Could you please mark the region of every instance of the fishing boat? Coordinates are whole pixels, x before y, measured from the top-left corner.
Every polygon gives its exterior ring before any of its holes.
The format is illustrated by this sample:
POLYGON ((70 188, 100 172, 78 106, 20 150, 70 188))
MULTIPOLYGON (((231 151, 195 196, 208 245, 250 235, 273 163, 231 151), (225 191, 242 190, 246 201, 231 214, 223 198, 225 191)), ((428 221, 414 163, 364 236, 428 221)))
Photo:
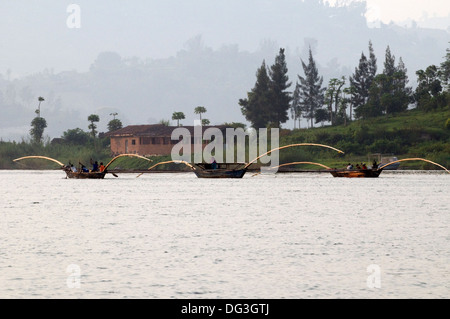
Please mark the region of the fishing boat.
POLYGON ((107 173, 107 171, 105 170, 101 172, 99 171, 94 172, 90 171, 86 172, 80 171, 72 171, 72 170, 70 166, 64 166, 62 168, 66 174, 67 179, 68 178, 79 179, 103 179, 107 173))
MULTIPOLYGON (((27 156, 15 159, 14 162, 17 162, 22 160, 33 159, 43 159, 51 161, 57 163, 60 167, 66 174, 66 178, 73 179, 103 179, 108 172, 108 167, 115 161, 119 158, 124 157, 135 157, 143 159, 147 161, 151 162, 151 160, 145 157, 134 154, 122 154, 115 157, 106 165, 102 171, 95 171, 82 169, 85 168, 83 164, 79 163, 80 167, 74 171, 72 164, 66 165, 59 161, 55 159, 49 157, 41 156, 27 156)), ((111 172, 114 177, 118 177, 116 174, 111 172)))
POLYGON ((357 178, 378 178, 382 171, 382 169, 329 169, 328 171, 335 177, 357 178))
POLYGON ((246 164, 236 163, 210 163, 212 164, 204 163, 197 163, 193 165, 193 170, 198 178, 242 178, 245 174, 248 168, 241 168, 246 164))
POLYGON ((339 177, 358 178, 363 177, 374 178, 379 177, 382 171, 387 169, 389 166, 398 164, 399 163, 409 161, 422 161, 430 163, 439 167, 443 169, 450 174, 449 170, 443 166, 439 164, 429 160, 421 158, 409 158, 405 159, 398 160, 379 166, 376 168, 360 169, 362 168, 350 169, 327 169, 334 177, 339 177))

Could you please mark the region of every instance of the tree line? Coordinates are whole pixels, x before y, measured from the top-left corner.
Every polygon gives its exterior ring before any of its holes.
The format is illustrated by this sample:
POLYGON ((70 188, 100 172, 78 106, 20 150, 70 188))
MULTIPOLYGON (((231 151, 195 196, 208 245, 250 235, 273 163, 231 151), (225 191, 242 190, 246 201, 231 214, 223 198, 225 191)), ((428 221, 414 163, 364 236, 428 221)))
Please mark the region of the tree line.
POLYGON ((292 85, 287 74, 288 70, 283 47, 280 49, 273 65, 268 68, 264 59, 256 74, 256 82, 253 88, 247 93, 247 97, 238 101, 243 115, 253 128, 279 127, 289 119, 289 111, 294 123, 295 130, 297 121, 299 129, 302 118, 307 119, 311 127, 318 123, 328 122, 332 125, 346 124, 354 119, 365 119, 396 114, 405 111, 410 107, 428 111, 450 105, 450 48, 440 66, 431 65, 424 70, 417 71, 418 87, 414 90, 410 87, 406 67, 401 57, 397 62, 388 45, 386 49, 382 72, 378 74, 377 61, 371 41, 369 41, 369 52, 368 56, 363 52, 353 74, 349 77, 333 78, 329 81, 328 86, 323 86, 323 79, 320 75, 310 47, 308 62, 301 60, 304 75, 298 75, 296 83, 292 92, 288 90, 292 85))
MULTIPOLYGON (((95 114, 90 114, 87 119, 90 124, 88 126, 89 132, 86 132, 80 128, 70 129, 64 132, 62 137, 66 142, 76 144, 84 144, 88 142, 91 137, 94 141, 97 135, 97 124, 100 120, 99 115, 95 114)), ((34 112, 38 115, 32 120, 31 124, 30 135, 33 143, 39 144, 43 142, 43 135, 44 131, 47 126, 47 121, 40 114, 40 103, 46 100, 42 97, 38 97, 39 104, 39 108, 34 112)), ((114 119, 109 121, 107 125, 109 131, 113 131, 122 128, 123 126, 122 122, 119 119, 114 118, 118 113, 112 113, 114 119)))
MULTIPOLYGON (((97 123, 101 120, 98 114, 90 114, 87 119, 90 124, 88 125, 89 133, 80 128, 70 129, 64 132, 61 138, 68 143, 84 145, 91 139, 95 140, 98 132, 97 129, 97 123)), ((40 103, 46 100, 42 97, 38 97, 39 104, 38 109, 34 112, 38 115, 32 120, 31 125, 30 134, 33 142, 38 144, 43 141, 43 134, 47 124, 46 119, 40 116, 40 103)), ((115 117, 107 123, 108 133, 122 128, 123 126, 121 120, 115 118, 118 114, 117 112, 109 114, 115 117)), ((201 125, 209 125, 210 123, 209 119, 202 118, 202 114, 207 112, 207 109, 203 106, 197 106, 194 110, 195 115, 199 113, 201 125)), ((180 120, 186 119, 183 112, 173 112, 172 119, 177 121, 177 126, 180 126, 180 120)), ((168 126, 170 125, 170 121, 162 119, 159 123, 168 126)))
MULTIPOLYGON (((202 114, 207 112, 207 109, 203 106, 198 106, 194 109, 194 113, 200 115, 200 119, 201 125, 209 125, 210 123, 209 119, 202 118, 202 114)), ((178 112, 173 112, 172 116, 172 120, 176 120, 177 122, 177 126, 180 126, 180 122, 178 121, 185 119, 185 114, 182 112, 178 112)), ((167 125, 170 123, 166 123, 167 125)))

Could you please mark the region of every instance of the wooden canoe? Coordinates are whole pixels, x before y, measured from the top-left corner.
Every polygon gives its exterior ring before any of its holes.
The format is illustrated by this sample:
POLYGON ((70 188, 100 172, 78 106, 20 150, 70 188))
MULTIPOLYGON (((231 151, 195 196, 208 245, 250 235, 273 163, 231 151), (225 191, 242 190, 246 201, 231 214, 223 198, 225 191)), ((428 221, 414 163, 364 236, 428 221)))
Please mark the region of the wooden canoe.
POLYGON ((377 178, 381 174, 382 170, 378 169, 379 170, 365 169, 350 169, 352 170, 344 169, 337 170, 335 169, 330 169, 332 170, 327 170, 335 177, 357 178, 377 178))
POLYGON ((194 164, 194 172, 198 178, 242 178, 245 174, 247 170, 246 168, 242 168, 242 164, 236 163, 231 164, 223 163, 217 163, 215 168, 212 164, 200 163, 196 163, 198 164, 194 164))
POLYGON ((79 172, 81 171, 74 172, 68 167, 64 167, 63 170, 65 171, 67 178, 76 179, 103 179, 107 173, 106 170, 102 172, 79 172))

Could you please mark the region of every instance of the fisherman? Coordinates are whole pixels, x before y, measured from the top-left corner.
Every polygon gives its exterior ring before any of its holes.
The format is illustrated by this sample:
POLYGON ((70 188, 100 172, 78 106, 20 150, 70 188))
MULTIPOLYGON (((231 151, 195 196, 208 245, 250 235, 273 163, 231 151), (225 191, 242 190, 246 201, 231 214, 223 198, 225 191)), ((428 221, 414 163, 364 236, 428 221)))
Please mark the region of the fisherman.
POLYGON ((212 160, 211 165, 212 169, 217 169, 217 163, 214 157, 212 157, 212 160))
POLYGON ((77 172, 77 168, 72 164, 69 165, 71 165, 70 168, 72 172, 77 172))
POLYGON ((350 162, 347 167, 347 170, 349 170, 353 169, 353 166, 350 162))
POLYGON ((378 168, 378 164, 377 164, 376 160, 374 160, 372 165, 372 169, 377 169, 378 168))
POLYGON ((101 171, 99 172, 103 172, 105 169, 105 167, 102 161, 100 164, 99 170, 101 171))
POLYGON ((362 169, 367 170, 367 166, 364 162, 362 165, 362 169))
POLYGON ((91 165, 93 165, 92 172, 97 172, 99 169, 98 161, 93 162, 93 161, 91 158, 90 161, 91 165))

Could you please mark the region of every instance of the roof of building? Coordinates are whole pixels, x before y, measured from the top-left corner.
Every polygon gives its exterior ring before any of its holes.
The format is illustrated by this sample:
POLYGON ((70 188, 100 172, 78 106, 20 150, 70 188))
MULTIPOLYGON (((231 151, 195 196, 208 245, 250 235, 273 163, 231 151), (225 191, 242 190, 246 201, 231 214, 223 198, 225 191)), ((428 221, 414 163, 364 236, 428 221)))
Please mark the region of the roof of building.
MULTIPOLYGON (((150 125, 133 125, 127 126, 118 130, 106 133, 105 136, 114 137, 137 136, 154 137, 158 137, 171 136, 174 129, 180 128, 184 128, 189 130, 190 134, 194 135, 194 126, 168 126, 161 124, 154 124, 150 125)), ((202 126, 202 133, 209 128, 217 128, 221 130, 225 130, 228 126, 222 125, 217 126, 202 126)))

